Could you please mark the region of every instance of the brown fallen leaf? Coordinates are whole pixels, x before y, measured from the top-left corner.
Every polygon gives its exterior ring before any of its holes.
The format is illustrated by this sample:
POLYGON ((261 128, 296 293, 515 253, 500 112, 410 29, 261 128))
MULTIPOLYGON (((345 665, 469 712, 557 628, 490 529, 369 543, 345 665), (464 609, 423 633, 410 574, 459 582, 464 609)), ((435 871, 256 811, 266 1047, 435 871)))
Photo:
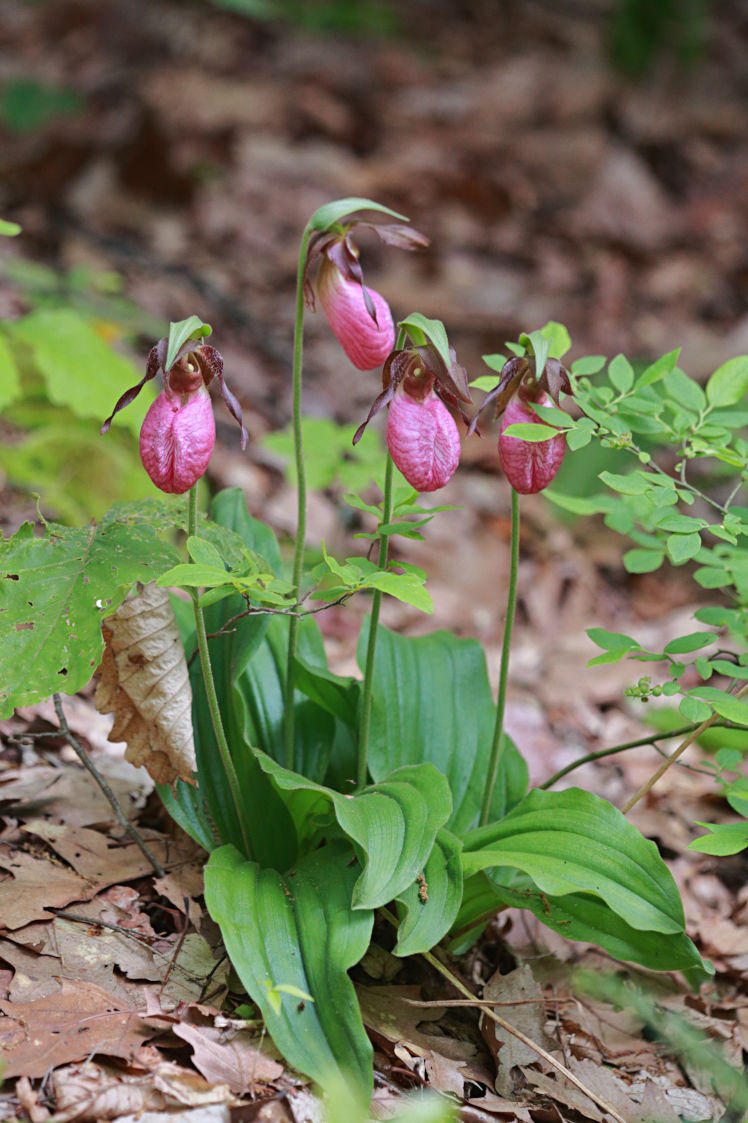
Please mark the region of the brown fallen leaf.
MULTIPOLYGON (((497 971, 484 986, 483 999, 495 1002, 501 1006, 498 1012, 505 1021, 522 1032, 544 1050, 553 1049, 557 1044, 546 1036, 544 1029, 546 1019, 543 993, 527 963, 503 976, 497 971)), ((539 1060, 537 1052, 503 1029, 482 1013, 479 1026, 497 1065, 496 1089, 500 1096, 508 1096, 511 1091, 511 1070, 514 1066, 530 1064, 539 1060)))
POLYGON ((232 1102, 233 1096, 225 1084, 211 1085, 198 1074, 177 1064, 160 1060, 144 1072, 123 1071, 106 1064, 73 1065, 55 1070, 51 1078, 58 1110, 55 1114, 55 1123, 85 1123, 89 1121, 113 1119, 130 1114, 139 1115, 145 1111, 168 1111, 176 1106, 189 1108, 232 1102))
POLYGON ((209 1082, 227 1084, 236 1094, 254 1093, 258 1084, 271 1082, 280 1078, 284 1071, 283 1066, 260 1051, 255 1045, 253 1035, 245 1030, 227 1031, 211 1026, 197 1026, 181 1020, 172 1027, 174 1033, 193 1047, 193 1064, 209 1082))
POLYGON ((48 1069, 87 1058, 96 1053, 128 1059, 135 1055, 145 1040, 153 1035, 134 1009, 127 1008, 101 988, 89 983, 64 980, 58 993, 21 1005, 0 1000, 0 1009, 7 1017, 0 1021, 0 1052, 4 1057, 4 1077, 25 1075, 30 1078, 43 1077, 48 1069))
POLYGON ((19 849, 0 844, 0 866, 11 874, 11 878, 0 882, 0 928, 17 929, 35 920, 50 918, 46 908, 62 908, 71 902, 87 898, 93 895, 91 883, 70 869, 55 863, 44 857, 37 857, 19 849))
POLYGON ((172 783, 177 777, 191 783, 196 766, 191 712, 192 695, 183 647, 167 590, 152 584, 138 587, 137 595, 130 594, 117 611, 102 623, 105 645, 95 703, 99 712, 115 714, 109 740, 127 742, 126 760, 145 768, 156 783, 172 783))

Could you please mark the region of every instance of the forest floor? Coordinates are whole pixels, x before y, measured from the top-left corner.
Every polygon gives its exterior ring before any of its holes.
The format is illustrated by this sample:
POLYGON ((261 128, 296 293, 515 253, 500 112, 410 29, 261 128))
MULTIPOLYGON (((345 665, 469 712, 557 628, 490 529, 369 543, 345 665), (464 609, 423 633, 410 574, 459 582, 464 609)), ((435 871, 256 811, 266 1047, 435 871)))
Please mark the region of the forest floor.
MULTIPOLYGON (((365 195, 404 212, 431 241, 429 249, 409 255, 362 237, 367 283, 384 293, 399 317, 413 310, 442 319, 471 378, 485 372, 479 357, 552 318, 568 325, 573 357, 593 353, 650 358, 681 345, 681 366, 700 378, 748 347, 748 126, 745 56, 748 21, 741 3, 722 4, 690 69, 664 51, 638 79, 618 75, 607 56, 611 3, 416 3, 394 7, 385 33, 316 32, 288 22, 247 20, 208 3, 70 0, 36 4, 7 0, 0 15, 3 79, 76 89, 78 105, 23 132, 6 126, 0 153, 0 215, 22 223, 24 236, 2 250, 66 271, 79 267, 118 273, 144 324, 198 315, 212 324, 230 384, 243 405, 251 443, 243 455, 221 405, 211 484, 244 488, 251 512, 283 535, 293 534, 296 501, 278 455, 262 438, 289 422, 293 295, 299 235, 314 209, 332 198, 365 195)), ((156 877, 60 734, 51 702, 0 723, 0 1054, 6 1059, 0 1118, 29 1120, 162 1119, 175 1112, 193 1121, 317 1120, 320 1105, 248 1023, 221 1012, 226 996, 241 1001, 201 899, 201 854, 169 829, 149 786, 106 740, 107 724, 86 694, 65 701, 69 727, 104 773, 166 872, 156 877)), ((523 912, 502 912, 461 968, 468 983, 512 1007, 524 1027, 630 1122, 731 1119, 709 1063, 682 1053, 683 1022, 704 1031, 722 1058, 741 1069, 748 1054, 748 858, 714 859, 685 850, 701 822, 731 818, 695 746, 629 817, 665 855, 683 896, 689 934, 717 969, 713 983, 696 996, 679 979, 622 966, 592 947, 566 942, 523 912), (663 1042, 640 1009, 578 992, 577 968, 637 986, 676 1027, 663 1042)), ((647 710, 622 694, 641 674, 639 663, 582 669, 596 650, 584 630, 595 625, 632 634, 654 649, 684 630, 703 597, 686 567, 631 577, 620 564, 625 542, 593 519, 567 521, 539 495, 524 503, 517 622, 506 723, 539 784, 582 755, 647 733, 647 710)), ((366 960, 357 977, 376 1054, 376 1112, 386 1118, 404 1090, 428 1085, 455 1099, 464 1120, 573 1121, 612 1118, 527 1053, 506 1064, 476 1015, 411 1005, 432 982, 423 967, 366 960)), ((400 555, 427 570, 436 613, 429 619, 392 601, 384 623, 413 634, 441 626, 482 640, 496 682, 508 559, 509 494, 490 435, 466 442, 461 469, 438 499, 458 508, 437 517, 400 555)), ((378 392, 377 377, 353 371, 321 316, 306 316, 304 409, 313 416, 356 426, 378 392)), ((621 805, 644 782, 674 742, 663 740, 574 771, 568 779, 621 805)), ((310 503, 308 543, 353 553, 338 481, 332 480, 310 503)), ((334 670, 356 674, 355 645, 363 604, 332 609, 320 618, 334 670)), ((26 309, 25 281, 11 268, 0 286, 0 315, 12 318, 26 309)), ((594 490, 601 464, 581 452, 564 469, 569 490, 594 490)), ((2 489, 4 530, 34 514, 28 496, 7 485, 2 489)), ((142 327, 143 354, 155 342, 142 327)))

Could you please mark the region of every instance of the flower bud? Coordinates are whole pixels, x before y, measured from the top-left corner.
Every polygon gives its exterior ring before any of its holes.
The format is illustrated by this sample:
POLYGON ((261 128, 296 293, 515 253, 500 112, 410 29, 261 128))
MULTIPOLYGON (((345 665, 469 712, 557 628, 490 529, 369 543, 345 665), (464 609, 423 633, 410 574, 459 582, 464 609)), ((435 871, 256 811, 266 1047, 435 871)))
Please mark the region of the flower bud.
POLYGON ((456 423, 443 403, 432 390, 421 400, 417 400, 400 387, 394 395, 389 408, 386 436, 387 442, 393 461, 408 482, 419 492, 430 492, 445 486, 456 470, 460 454, 460 440, 456 423))
MULTIPOLYGON (((512 424, 522 423, 547 424, 531 409, 530 405, 519 397, 515 397, 508 403, 501 420, 498 446, 501 464, 505 474, 512 487, 520 494, 537 493, 549 485, 558 471, 563 460, 566 446, 565 435, 561 432, 544 442, 531 442, 518 437, 505 435, 505 429, 512 424)), ((543 393, 536 404, 545 406, 552 405, 550 397, 543 393)))
POLYGON ((201 384, 192 394, 168 397, 165 391, 161 392, 148 410, 140 432, 140 453, 143 466, 154 484, 165 493, 181 494, 189 490, 205 473, 215 443, 215 424, 211 400, 205 386, 201 384))
POLYGON ((317 294, 333 331, 351 362, 360 370, 369 370, 380 366, 394 348, 395 332, 391 311, 387 303, 379 293, 344 275, 335 263, 323 257, 317 277, 317 294), (375 319, 367 307, 367 295, 375 313, 375 319))

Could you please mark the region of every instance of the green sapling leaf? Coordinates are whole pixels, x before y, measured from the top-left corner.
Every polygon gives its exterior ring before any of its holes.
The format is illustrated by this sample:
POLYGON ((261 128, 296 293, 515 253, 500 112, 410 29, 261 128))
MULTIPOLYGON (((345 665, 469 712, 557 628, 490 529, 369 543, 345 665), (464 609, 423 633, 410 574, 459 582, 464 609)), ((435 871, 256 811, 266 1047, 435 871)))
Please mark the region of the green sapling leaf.
POLYGON ((711 376, 706 385, 706 396, 710 406, 715 407, 723 407, 736 404, 748 393, 748 356, 740 356, 729 360, 720 366, 711 376))

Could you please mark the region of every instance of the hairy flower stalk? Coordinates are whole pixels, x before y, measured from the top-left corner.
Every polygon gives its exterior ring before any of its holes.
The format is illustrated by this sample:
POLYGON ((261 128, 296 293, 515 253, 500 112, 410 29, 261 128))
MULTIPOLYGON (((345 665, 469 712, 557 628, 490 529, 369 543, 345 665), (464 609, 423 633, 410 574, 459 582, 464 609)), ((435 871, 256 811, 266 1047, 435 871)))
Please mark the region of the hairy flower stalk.
MULTIPOLYGON (((512 487, 520 494, 533 494, 541 491, 551 483, 562 463, 566 447, 566 439, 564 433, 558 433, 547 441, 535 442, 506 434, 505 430, 511 425, 519 423, 546 424, 533 410, 528 402, 522 400, 522 390, 507 406, 500 423, 500 433, 498 445, 501 464, 505 474, 512 487)), ((547 393, 541 392, 535 403, 542 406, 551 406, 552 402, 547 393)))
POLYGON ((115 414, 133 401, 147 381, 162 373, 164 388, 149 409, 141 428, 139 445, 142 463, 153 483, 162 491, 172 494, 182 494, 190 490, 205 473, 215 444, 215 423, 211 399, 207 387, 214 378, 218 381, 223 399, 240 427, 242 448, 246 447, 247 432, 243 425, 240 404, 224 382, 222 357, 216 349, 192 339, 181 347, 168 371, 164 369, 169 342, 165 337, 150 351, 146 366, 146 373, 140 383, 126 391, 120 398, 101 429, 102 435, 108 431, 115 414))

